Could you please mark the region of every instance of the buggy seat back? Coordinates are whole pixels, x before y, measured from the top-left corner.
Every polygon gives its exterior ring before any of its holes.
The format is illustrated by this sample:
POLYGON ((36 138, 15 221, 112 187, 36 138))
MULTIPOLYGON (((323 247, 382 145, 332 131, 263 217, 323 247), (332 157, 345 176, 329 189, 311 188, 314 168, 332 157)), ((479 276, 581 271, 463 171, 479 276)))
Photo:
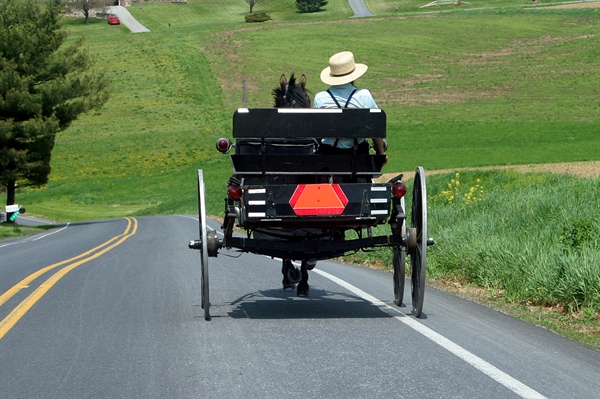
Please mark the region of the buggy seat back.
POLYGON ((233 136, 236 140, 236 153, 231 156, 235 175, 279 175, 283 174, 306 175, 335 175, 369 177, 381 176, 381 168, 385 161, 385 155, 334 155, 316 154, 316 139, 325 137, 344 138, 386 138, 386 115, 382 109, 358 109, 354 108, 332 109, 258 108, 254 109, 242 108, 235 112, 233 118, 233 136))

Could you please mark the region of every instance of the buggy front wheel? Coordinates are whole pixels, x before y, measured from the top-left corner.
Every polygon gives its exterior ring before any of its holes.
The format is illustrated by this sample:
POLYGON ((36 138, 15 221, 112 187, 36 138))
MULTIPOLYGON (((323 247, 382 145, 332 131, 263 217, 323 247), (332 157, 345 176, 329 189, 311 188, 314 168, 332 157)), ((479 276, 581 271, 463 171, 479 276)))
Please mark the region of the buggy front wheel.
POLYGON ((393 246, 393 269, 394 291, 394 302, 397 306, 401 306, 403 301, 404 292, 405 284, 405 271, 406 255, 406 251, 403 247, 393 246))

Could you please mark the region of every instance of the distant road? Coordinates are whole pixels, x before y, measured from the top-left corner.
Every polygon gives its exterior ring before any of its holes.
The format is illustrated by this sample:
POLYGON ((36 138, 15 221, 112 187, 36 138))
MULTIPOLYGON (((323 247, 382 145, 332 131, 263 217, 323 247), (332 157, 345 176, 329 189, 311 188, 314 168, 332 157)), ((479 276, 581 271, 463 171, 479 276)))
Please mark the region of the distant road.
POLYGON ((353 18, 354 17, 363 17, 374 16, 367 7, 363 0, 348 0, 348 2, 354 12, 353 18))
POLYGON ((17 218, 17 223, 18 225, 27 226, 32 226, 49 225, 54 224, 48 221, 47 221, 29 217, 24 215, 19 215, 17 218))
POLYGON ((125 7, 121 6, 113 6, 109 7, 109 13, 110 13, 118 16, 122 24, 129 28, 131 32, 136 33, 147 32, 151 31, 137 21, 125 7))

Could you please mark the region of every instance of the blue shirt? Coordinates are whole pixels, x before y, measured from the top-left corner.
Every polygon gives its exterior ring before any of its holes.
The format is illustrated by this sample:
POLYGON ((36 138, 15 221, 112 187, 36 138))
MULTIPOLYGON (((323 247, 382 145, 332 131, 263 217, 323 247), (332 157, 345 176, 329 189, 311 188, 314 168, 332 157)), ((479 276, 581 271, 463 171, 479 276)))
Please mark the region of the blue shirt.
MULTIPOLYGON (((357 90, 352 97, 347 107, 350 108, 378 108, 369 90, 365 89, 358 90, 350 83, 337 86, 332 86, 328 89, 334 96, 342 108, 345 104, 352 91, 357 90)), ((316 94, 313 103, 313 108, 338 108, 338 106, 327 91, 323 91, 316 94)), ((334 146, 337 139, 338 141, 336 146, 341 149, 348 149, 354 146, 354 138, 322 138, 321 143, 334 146)), ((365 139, 363 138, 357 140, 360 144, 365 139)))

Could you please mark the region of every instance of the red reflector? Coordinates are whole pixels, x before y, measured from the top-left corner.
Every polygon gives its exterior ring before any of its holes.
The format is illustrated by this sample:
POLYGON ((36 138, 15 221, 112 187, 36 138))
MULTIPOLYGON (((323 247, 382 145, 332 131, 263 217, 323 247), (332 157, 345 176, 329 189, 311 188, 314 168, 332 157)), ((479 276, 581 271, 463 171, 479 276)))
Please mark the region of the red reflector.
POLYGON ((392 187, 392 194, 396 197, 404 197, 407 191, 407 188, 404 183, 400 182, 396 182, 392 187))
POLYGON ((238 200, 241 198, 242 194, 243 191, 241 187, 236 185, 230 185, 227 190, 227 194, 229 198, 234 200, 238 200))
POLYGON ((296 215, 338 215, 342 214, 348 202, 347 198, 338 184, 309 184, 307 185, 298 185, 294 193, 289 202, 293 209, 296 215))
POLYGON ((216 142, 216 146, 217 150, 223 153, 227 153, 231 148, 231 142, 227 139, 223 138, 219 138, 216 142))

